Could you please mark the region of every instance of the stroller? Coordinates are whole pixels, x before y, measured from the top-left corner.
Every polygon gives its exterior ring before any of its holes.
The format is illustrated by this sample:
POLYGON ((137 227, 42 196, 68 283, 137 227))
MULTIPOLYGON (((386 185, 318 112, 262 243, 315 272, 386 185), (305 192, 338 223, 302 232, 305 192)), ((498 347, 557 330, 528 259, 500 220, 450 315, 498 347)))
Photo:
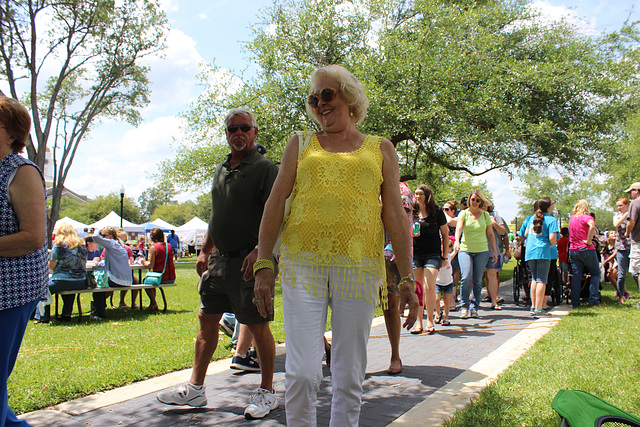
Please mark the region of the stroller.
POLYGON ((531 302, 529 294, 530 286, 530 275, 528 267, 525 261, 525 247, 521 244, 516 250, 513 257, 516 259, 517 263, 513 271, 513 279, 512 286, 514 302, 516 305, 520 305, 520 296, 521 290, 524 292, 523 303, 528 304, 531 302))

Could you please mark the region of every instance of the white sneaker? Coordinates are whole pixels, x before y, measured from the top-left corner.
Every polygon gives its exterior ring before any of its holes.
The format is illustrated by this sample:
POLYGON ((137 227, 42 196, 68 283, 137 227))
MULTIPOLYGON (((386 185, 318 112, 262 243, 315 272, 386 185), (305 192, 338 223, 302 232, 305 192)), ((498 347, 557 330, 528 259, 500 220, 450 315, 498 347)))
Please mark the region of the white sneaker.
POLYGON ((467 319, 469 316, 469 309, 464 307, 461 310, 460 318, 463 319, 467 319))
POLYGON ((259 419, 263 418, 271 412, 269 411, 276 409, 278 406, 277 396, 275 392, 271 392, 263 388, 260 388, 251 395, 250 403, 245 410, 244 415, 246 419, 259 419))
POLYGON ((157 396, 157 400, 165 404, 178 405, 186 405, 194 407, 201 407, 207 404, 206 394, 204 384, 200 391, 196 389, 188 382, 179 387, 159 393, 157 396))

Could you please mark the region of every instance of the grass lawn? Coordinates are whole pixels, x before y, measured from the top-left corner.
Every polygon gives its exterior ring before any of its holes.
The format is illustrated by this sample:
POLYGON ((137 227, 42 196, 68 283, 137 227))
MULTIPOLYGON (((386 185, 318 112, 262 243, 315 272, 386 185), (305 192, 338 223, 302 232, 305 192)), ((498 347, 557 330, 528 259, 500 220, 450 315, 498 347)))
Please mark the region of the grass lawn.
POLYGON ((551 407, 551 402, 559 389, 576 389, 591 393, 618 407, 635 415, 640 415, 640 337, 640 310, 632 308, 638 301, 638 287, 628 275, 626 285, 633 298, 624 305, 616 304, 615 292, 610 284, 603 286, 603 307, 591 307, 583 306, 570 312, 556 327, 531 348, 528 352, 501 375, 498 380, 483 391, 475 402, 456 414, 445 426, 451 427, 492 426, 555 426, 560 424, 559 417, 551 407))

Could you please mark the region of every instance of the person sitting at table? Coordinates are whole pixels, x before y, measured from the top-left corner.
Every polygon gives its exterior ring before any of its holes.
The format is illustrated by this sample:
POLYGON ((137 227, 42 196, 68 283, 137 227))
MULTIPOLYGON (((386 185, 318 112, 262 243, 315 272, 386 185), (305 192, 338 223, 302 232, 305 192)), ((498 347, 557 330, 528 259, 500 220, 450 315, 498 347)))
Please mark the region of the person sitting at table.
POLYGON ((87 261, 96 261, 96 262, 100 261, 102 252, 100 249, 98 244, 94 242, 92 236, 85 236, 84 240, 86 245, 87 253, 87 261))
MULTIPOLYGON (((85 265, 87 258, 87 251, 84 244, 84 239, 80 238, 73 227, 67 223, 63 223, 59 228, 57 232, 54 244, 49 256, 49 269, 53 271, 49 281, 49 289, 52 294, 63 291, 72 290, 79 290, 87 288, 87 278, 85 269, 85 265)), ((74 293, 69 295, 61 295, 63 303, 62 314, 55 320, 64 321, 70 321, 75 297, 74 293)), ((40 323, 48 323, 50 318, 50 305, 46 305, 44 314, 37 321, 40 323)))
MULTIPOLYGON (((92 236, 94 241, 104 247, 104 255, 105 269, 107 273, 109 287, 120 287, 129 286, 133 284, 131 267, 129 263, 129 257, 125 247, 122 242, 118 239, 116 229, 112 227, 107 227, 92 236)), ((93 292, 93 299, 94 302, 92 316, 94 320, 100 320, 106 318, 106 294, 103 292, 93 292)))
MULTIPOLYGON (((143 265, 150 268, 155 272, 164 272, 162 277, 161 284, 170 283, 174 283, 176 278, 174 265, 172 247, 169 243, 164 243, 165 238, 163 231, 159 228, 153 228, 150 233, 152 244, 149 249, 149 261, 144 261, 143 265), (166 259, 166 268, 165 266, 166 259)), ((157 311, 158 307, 156 300, 156 289, 145 289, 150 300, 150 304, 146 310, 157 311)))

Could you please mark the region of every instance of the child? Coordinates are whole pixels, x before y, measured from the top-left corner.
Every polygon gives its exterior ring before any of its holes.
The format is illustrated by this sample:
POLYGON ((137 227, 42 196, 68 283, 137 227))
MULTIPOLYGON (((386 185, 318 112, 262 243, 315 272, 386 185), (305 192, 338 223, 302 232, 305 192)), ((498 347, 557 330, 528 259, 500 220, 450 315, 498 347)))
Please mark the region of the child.
POLYGON ((452 253, 449 253, 447 262, 445 266, 440 268, 436 281, 436 310, 435 323, 439 324, 442 320, 442 326, 450 326, 449 315, 450 307, 455 304, 454 297, 454 287, 452 269, 451 265, 452 253), (440 302, 440 294, 444 294, 444 316, 442 316, 440 302))

